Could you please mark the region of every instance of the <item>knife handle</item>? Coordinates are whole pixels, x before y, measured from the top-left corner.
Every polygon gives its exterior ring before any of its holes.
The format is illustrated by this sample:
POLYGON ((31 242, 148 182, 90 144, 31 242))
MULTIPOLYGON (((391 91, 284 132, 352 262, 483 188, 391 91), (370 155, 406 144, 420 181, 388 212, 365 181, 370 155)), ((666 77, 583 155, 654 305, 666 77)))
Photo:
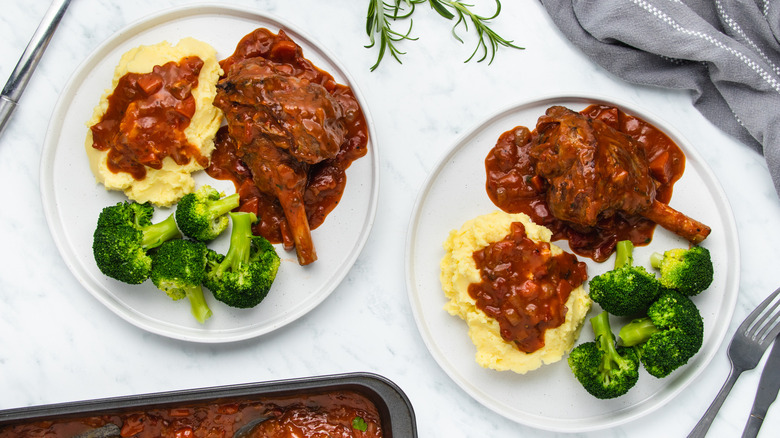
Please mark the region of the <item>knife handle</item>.
POLYGON ((10 76, 2 91, 2 95, 15 102, 18 102, 20 96, 31 76, 34 69, 37 65, 56 28, 61 20, 67 7, 71 0, 55 0, 48 9, 10 76))
POLYGON ((45 49, 71 0, 54 0, 47 11, 29 43, 7 81, 0 94, 1 99, 0 106, 0 133, 2 133, 25 88, 31 77, 34 70, 41 58, 45 49))
POLYGON ((2 132, 6 124, 10 118, 17 104, 12 100, 4 96, 0 96, 0 133, 2 132))
POLYGON ((759 431, 763 422, 763 418, 755 415, 750 415, 742 435, 742 438, 755 438, 759 431))

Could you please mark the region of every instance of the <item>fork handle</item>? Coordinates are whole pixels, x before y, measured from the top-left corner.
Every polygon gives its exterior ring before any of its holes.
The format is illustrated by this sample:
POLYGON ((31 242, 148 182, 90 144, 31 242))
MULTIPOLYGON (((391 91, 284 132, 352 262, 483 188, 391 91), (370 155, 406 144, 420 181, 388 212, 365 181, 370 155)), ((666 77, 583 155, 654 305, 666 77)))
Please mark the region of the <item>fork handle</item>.
POLYGON ((738 378, 744 370, 732 367, 728 377, 726 381, 709 407, 705 413, 690 433, 689 432, 688 438, 704 438, 718 412, 735 383, 738 378))

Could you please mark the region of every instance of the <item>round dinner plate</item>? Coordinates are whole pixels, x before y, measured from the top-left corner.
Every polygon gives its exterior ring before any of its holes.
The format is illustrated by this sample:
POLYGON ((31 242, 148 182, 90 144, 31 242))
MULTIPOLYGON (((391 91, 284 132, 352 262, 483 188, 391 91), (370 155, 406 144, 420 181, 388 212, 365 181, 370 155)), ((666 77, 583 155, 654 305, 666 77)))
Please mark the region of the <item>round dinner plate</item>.
MULTIPOLYGON (((169 10, 139 21, 121 30, 95 50, 77 70, 62 93, 55 108, 45 140, 41 165, 41 187, 44 209, 50 230, 64 261, 83 287, 119 316, 140 328, 168 337, 198 342, 230 342, 262 335, 294 321, 322 302, 337 286, 351 268, 364 245, 374 221, 378 192, 378 155, 376 151, 376 137, 366 103, 350 75, 324 47, 289 24, 261 13, 218 5, 200 5, 169 10), (295 254, 276 246, 282 262, 275 282, 267 298, 254 309, 235 309, 218 302, 206 291, 206 297, 214 315, 202 326, 193 318, 186 300, 174 302, 148 281, 141 285, 128 285, 113 280, 101 274, 95 265, 91 250, 93 232, 100 209, 126 199, 122 192, 108 192, 97 183, 90 170, 84 148, 88 121, 104 90, 110 88, 115 66, 124 52, 136 46, 154 44, 166 40, 174 44, 184 37, 193 37, 212 45, 217 51, 217 59, 223 59, 231 54, 242 37, 261 26, 275 32, 282 29, 303 48, 303 54, 317 66, 333 75, 336 81, 351 86, 362 107, 369 127, 368 155, 353 163, 347 171, 347 185, 341 201, 323 224, 312 232, 319 260, 305 267, 298 265, 295 254)), ((197 185, 210 184, 229 194, 236 190, 230 182, 213 180, 202 171, 195 176, 197 185)), ((228 231, 213 244, 213 249, 224 252, 228 245, 228 231)), ((155 221, 170 214, 172 209, 158 209, 155 221)))
MULTIPOLYGON (((516 422, 542 429, 565 432, 588 431, 612 427, 643 416, 664 405, 694 380, 714 356, 725 335, 734 310, 739 284, 739 247, 733 214, 723 191, 712 172, 694 148, 666 122, 633 105, 599 97, 575 96, 553 96, 518 104, 497 113, 464 135, 434 168, 421 190, 411 217, 406 244, 406 277, 409 297, 420 333, 432 355, 445 372, 466 392, 483 405, 516 422), (671 206, 712 227, 712 234, 701 244, 711 251, 715 272, 714 282, 708 290, 693 298, 704 318, 705 333, 702 349, 688 364, 664 379, 656 379, 642 370, 638 384, 627 395, 611 400, 598 400, 586 392, 575 379, 566 362, 566 358, 523 375, 481 368, 475 361, 475 348, 468 336, 466 322, 442 309, 447 301, 440 284, 440 262, 444 254, 443 244, 450 230, 457 229, 467 220, 497 210, 486 194, 484 159, 502 133, 520 125, 533 129, 538 118, 552 105, 562 105, 578 111, 595 102, 614 105, 659 127, 683 149, 687 158, 684 175, 675 185, 671 206)), ((651 252, 687 246, 687 242, 657 226, 651 245, 635 248, 635 264, 648 266, 651 252)), ((601 264, 580 256, 587 264, 589 279, 614 267, 614 256, 601 264)), ((593 339, 592 329, 586 319, 578 343, 593 339)), ((569 251, 566 241, 557 241, 557 245, 569 251)), ((591 317, 600 310, 596 304, 587 317, 591 317)), ((613 331, 619 330, 618 320, 613 318, 613 331)))

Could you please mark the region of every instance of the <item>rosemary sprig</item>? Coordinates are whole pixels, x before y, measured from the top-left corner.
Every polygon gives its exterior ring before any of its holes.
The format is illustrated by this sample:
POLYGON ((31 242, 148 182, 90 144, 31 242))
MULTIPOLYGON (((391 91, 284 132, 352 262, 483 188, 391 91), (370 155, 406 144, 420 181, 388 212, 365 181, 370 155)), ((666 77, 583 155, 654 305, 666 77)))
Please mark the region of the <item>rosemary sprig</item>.
POLYGON ((377 42, 376 37, 379 36, 379 51, 377 60, 370 70, 374 71, 378 66, 387 51, 401 64, 399 55, 406 54, 396 48, 395 43, 404 40, 417 40, 409 36, 412 29, 412 21, 406 33, 399 33, 391 28, 391 21, 408 18, 413 14, 416 4, 424 0, 395 0, 394 4, 390 4, 382 0, 369 0, 369 5, 368 9, 366 31, 370 39, 370 44, 364 47, 370 48, 375 46, 377 42), (402 5, 402 1, 406 6, 402 5))
POLYGON ((369 0, 366 31, 370 39, 370 44, 364 47, 370 48, 379 45, 379 51, 376 63, 371 67, 371 71, 375 70, 381 62, 387 51, 401 64, 400 56, 406 53, 397 48, 395 43, 405 40, 414 40, 418 39, 410 36, 413 24, 410 17, 414 13, 416 4, 427 2, 440 16, 448 20, 457 19, 452 28, 452 34, 460 43, 464 42, 457 32, 458 27, 462 24, 464 29, 468 31, 469 21, 473 25, 478 37, 477 45, 474 51, 465 62, 474 59, 481 50, 482 55, 476 62, 482 62, 490 56, 489 65, 494 60, 497 50, 501 47, 523 49, 498 34, 489 27, 489 22, 497 17, 501 11, 501 5, 500 0, 496 0, 496 12, 491 16, 482 16, 472 12, 473 5, 465 3, 461 0, 394 0, 392 4, 384 0, 369 0), (404 33, 397 32, 391 28, 393 22, 410 18, 408 30, 404 33))
MULTIPOLYGON (((471 21, 477 33, 478 39, 477 45, 474 51, 471 55, 465 62, 471 61, 482 48, 483 56, 476 61, 481 62, 485 60, 490 52, 490 60, 488 64, 492 63, 495 57, 496 52, 500 46, 518 49, 523 49, 523 47, 515 46, 511 40, 507 40, 499 35, 489 27, 487 23, 491 20, 495 19, 501 12, 501 4, 499 0, 496 0, 496 11, 492 16, 488 17, 481 16, 475 13, 469 8, 474 6, 458 0, 429 0, 433 8, 438 12, 446 6, 453 8, 457 15, 458 19, 452 29, 452 33, 455 38, 463 44, 463 41, 456 32, 456 28, 462 23, 465 29, 468 30, 468 26, 467 19, 471 21), (440 7, 433 7, 434 2, 440 7)), ((453 19, 452 13, 445 15, 441 15, 446 18, 453 19)))

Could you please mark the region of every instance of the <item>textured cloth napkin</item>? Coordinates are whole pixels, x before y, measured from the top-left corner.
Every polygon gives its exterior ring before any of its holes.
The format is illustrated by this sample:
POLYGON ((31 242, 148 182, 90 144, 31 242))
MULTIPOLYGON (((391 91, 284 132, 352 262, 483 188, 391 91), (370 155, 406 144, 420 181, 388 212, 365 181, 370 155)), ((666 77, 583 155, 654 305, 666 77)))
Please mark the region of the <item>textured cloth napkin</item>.
POLYGON ((629 82, 692 91, 695 107, 714 124, 764 155, 776 190, 780 194, 780 1, 772 0, 540 0, 555 23, 570 41, 608 71, 629 82))

